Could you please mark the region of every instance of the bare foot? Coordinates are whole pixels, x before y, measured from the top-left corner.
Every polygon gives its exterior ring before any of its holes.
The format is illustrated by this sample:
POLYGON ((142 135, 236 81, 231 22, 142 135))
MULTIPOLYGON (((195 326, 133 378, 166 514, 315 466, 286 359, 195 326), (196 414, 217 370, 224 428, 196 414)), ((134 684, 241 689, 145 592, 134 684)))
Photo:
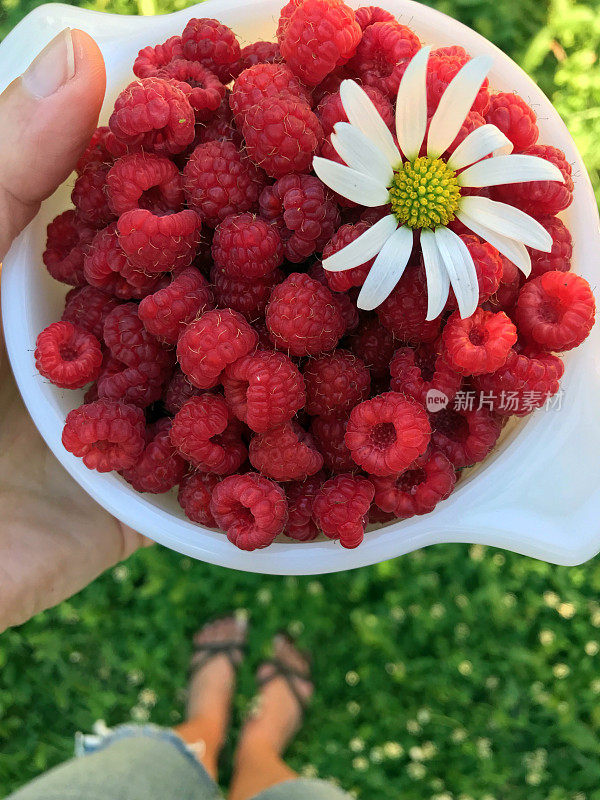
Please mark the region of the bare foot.
POLYGON ((188 691, 187 720, 199 717, 212 720, 224 737, 227 726, 235 681, 235 668, 243 659, 243 646, 246 640, 247 624, 245 620, 232 616, 210 622, 194 636, 195 652, 190 666, 193 672, 188 691), (202 651, 202 645, 210 646, 223 642, 237 642, 241 647, 231 650, 231 661, 226 653, 211 654, 210 650, 202 651))
MULTIPOLYGON (((276 668, 270 663, 265 663, 259 669, 257 677, 259 683, 265 682, 260 691, 254 712, 245 724, 241 734, 239 749, 267 741, 276 753, 282 754, 292 738, 300 728, 303 714, 303 709, 285 677, 278 675, 271 678, 276 672, 276 668)), ((310 699, 314 690, 310 677, 310 665, 308 659, 300 653, 290 640, 283 635, 277 635, 274 640, 274 658, 304 677, 296 677, 290 678, 297 693, 305 705, 310 699)))

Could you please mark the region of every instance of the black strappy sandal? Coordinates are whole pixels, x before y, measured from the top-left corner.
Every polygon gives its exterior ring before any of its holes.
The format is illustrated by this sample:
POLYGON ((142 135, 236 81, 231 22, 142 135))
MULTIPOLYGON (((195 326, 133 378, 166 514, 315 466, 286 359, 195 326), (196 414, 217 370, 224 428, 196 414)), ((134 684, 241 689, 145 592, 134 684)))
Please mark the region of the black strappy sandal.
MULTIPOLYGON (((237 669, 247 649, 247 641, 224 640, 216 642, 207 642, 194 644, 193 653, 189 671, 189 681, 199 671, 212 659, 221 654, 226 656, 231 664, 234 671, 237 669), (235 657, 237 652, 241 655, 237 662, 235 657)), ((216 622, 220 620, 213 620, 216 622)))
POLYGON ((312 660, 310 655, 298 649, 296 643, 287 633, 282 632, 277 635, 284 637, 288 642, 292 646, 296 649, 307 664, 306 671, 301 671, 290 666, 279 658, 273 658, 263 662, 263 666, 267 665, 272 667, 272 672, 265 677, 258 680, 258 686, 262 688, 275 679, 281 677, 284 679, 289 689, 297 702, 303 716, 310 703, 310 698, 304 698, 297 689, 295 681, 300 680, 304 681, 312 685, 310 665, 312 660))

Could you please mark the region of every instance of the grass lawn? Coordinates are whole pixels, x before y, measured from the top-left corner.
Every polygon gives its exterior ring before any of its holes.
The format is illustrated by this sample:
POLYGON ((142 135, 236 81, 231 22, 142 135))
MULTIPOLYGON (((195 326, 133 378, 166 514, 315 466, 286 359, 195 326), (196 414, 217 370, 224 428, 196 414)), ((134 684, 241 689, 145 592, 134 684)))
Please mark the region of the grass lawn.
MULTIPOLYGON (((290 763, 300 770, 308 764, 323 777, 333 777, 364 800, 600 800, 600 558, 577 568, 561 568, 478 546, 440 546, 371 568, 319 578, 286 579, 237 573, 194 562, 158 547, 141 553, 107 574, 69 602, 0 637, 0 796, 71 755, 74 730, 88 731, 98 718, 111 725, 131 719, 169 725, 180 721, 191 634, 206 620, 234 608, 247 608, 252 622, 251 657, 242 668, 235 722, 237 729, 253 694, 253 673, 274 632, 285 627, 315 654, 317 694, 306 725, 291 752, 290 763)), ((600 3, 563 0, 442 0, 436 6, 481 31, 523 64, 552 98, 575 136, 598 191, 600 162, 600 3)), ((182 7, 180 2, 101 0, 84 5, 109 11, 151 13, 182 7)), ((4 35, 38 0, 0 0, 0 35, 4 35)), ((225 762, 225 779, 232 755, 229 748, 225 762)))

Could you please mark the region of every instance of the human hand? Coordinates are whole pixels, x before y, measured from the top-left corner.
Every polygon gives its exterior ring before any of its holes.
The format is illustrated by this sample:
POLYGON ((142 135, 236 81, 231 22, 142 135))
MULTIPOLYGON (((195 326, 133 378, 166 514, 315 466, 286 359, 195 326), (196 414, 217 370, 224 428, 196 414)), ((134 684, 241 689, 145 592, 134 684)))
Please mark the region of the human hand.
MULTIPOLYGON (((0 631, 18 623, 72 595, 117 561, 127 557, 147 541, 104 511, 74 481, 51 454, 35 428, 21 400, 8 363, 0 325, 0 631)), ((0 262, 6 254, 14 237, 33 219, 43 201, 69 176, 95 128, 105 92, 105 71, 102 56, 94 41, 80 30, 65 30, 47 46, 23 75, 12 83, 0 97, 0 262)))

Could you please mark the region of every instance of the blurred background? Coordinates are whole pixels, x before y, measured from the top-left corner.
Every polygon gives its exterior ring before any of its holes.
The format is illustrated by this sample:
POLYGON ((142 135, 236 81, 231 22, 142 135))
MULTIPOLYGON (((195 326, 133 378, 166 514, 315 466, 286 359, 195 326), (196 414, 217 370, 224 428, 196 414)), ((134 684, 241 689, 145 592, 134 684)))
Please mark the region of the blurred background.
MULTIPOLYGON (((0 637, 0 792, 1 796, 72 754, 74 730, 88 731, 99 718, 112 725, 129 720, 171 725, 181 721, 191 635, 205 620, 233 609, 247 609, 252 623, 251 657, 242 667, 235 719, 236 728, 252 700, 254 669, 275 631, 286 629, 315 654, 316 697, 306 725, 291 751, 290 764, 301 771, 307 763, 322 776, 337 779, 357 797, 373 800, 600 800, 600 557, 578 568, 560 568, 480 546, 439 546, 370 568, 318 578, 278 578, 239 573, 201 564, 157 547, 143 552, 105 575, 73 599, 0 637)), ((554 103, 575 138, 600 198, 600 0, 442 0, 431 4, 466 23, 496 43, 530 73, 554 103)), ((166 13, 190 5, 181 0, 99 0, 78 5, 114 13, 143 14, 166 13)), ((0 0, 0 38, 6 35, 38 0, 0 0)), ((226 753, 225 778, 232 754, 226 753)))

